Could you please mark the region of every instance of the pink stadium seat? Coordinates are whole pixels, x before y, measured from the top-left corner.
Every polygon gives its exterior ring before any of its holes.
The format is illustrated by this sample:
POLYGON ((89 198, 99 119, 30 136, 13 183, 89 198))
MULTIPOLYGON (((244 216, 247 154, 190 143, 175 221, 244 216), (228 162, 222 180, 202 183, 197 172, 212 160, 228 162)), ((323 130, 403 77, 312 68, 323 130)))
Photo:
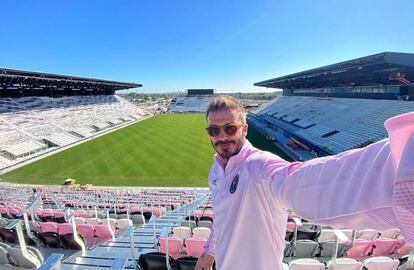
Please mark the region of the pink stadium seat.
POLYGON ((93 246, 95 243, 95 239, 94 226, 90 224, 78 224, 77 226, 77 230, 79 234, 83 237, 88 245, 89 246, 93 246))
POLYGON ((107 224, 96 224, 98 225, 94 225, 95 232, 95 236, 101 238, 112 238, 112 234, 110 229, 109 228, 107 224))
POLYGON ((289 213, 288 216, 288 218, 292 219, 295 218, 299 218, 300 220, 300 216, 294 213, 289 213))
POLYGON ((185 244, 186 242, 186 251, 187 255, 197 257, 201 256, 201 255, 203 252, 204 246, 207 240, 205 238, 199 237, 193 237, 186 239, 185 244))
POLYGON ((213 211, 211 210, 206 210, 203 212, 203 216, 213 218, 213 211))
POLYGON ((88 213, 89 212, 85 212, 83 213, 79 213, 78 216, 86 219, 91 218, 92 218, 92 214, 88 213))
MULTIPOLYGON (((168 244, 168 253, 175 258, 177 258, 181 256, 181 252, 182 248, 181 241, 178 237, 171 236, 167 238, 168 244)), ((160 238, 159 243, 161 252, 166 253, 166 238, 160 238)))
POLYGON ((7 214, 8 211, 6 207, 2 205, 0 207, 0 213, 3 214, 7 214))
POLYGON ((412 248, 408 245, 406 243, 403 239, 398 239, 398 246, 396 252, 397 256, 398 254, 401 258, 401 256, 408 255, 410 253, 411 249, 412 248))
POLYGON ((202 217, 203 213, 203 211, 201 210, 196 210, 191 214, 194 216, 198 217, 198 218, 202 217))
POLYGON ((74 215, 77 217, 81 216, 79 215, 86 212, 85 210, 74 210, 74 215))
POLYGON ((287 229, 291 231, 295 231, 296 225, 294 222, 288 222, 287 225, 287 229))
POLYGON ((52 222, 41 222, 40 225, 40 230, 42 233, 47 232, 51 232, 56 233, 58 232, 58 228, 56 223, 52 222))
POLYGON ((130 210, 131 214, 133 212, 142 212, 142 209, 140 207, 136 206, 130 206, 130 210))
POLYGON ((154 215, 157 217, 160 217, 161 215, 161 210, 157 208, 153 208, 153 210, 152 210, 154 215))
POLYGON ((65 215, 63 211, 57 211, 53 213, 53 214, 55 218, 64 217, 64 215, 65 215))
POLYGON ((380 238, 373 241, 374 246, 373 255, 377 256, 386 255, 391 255, 394 251, 398 245, 398 240, 394 239, 392 239, 380 238))
POLYGON ((348 256, 352 258, 359 258, 367 256, 371 251, 373 247, 373 242, 368 240, 360 239, 356 239, 353 246, 351 248, 348 252, 348 256))
POLYGON ((57 223, 58 234, 61 235, 69 234, 73 234, 73 228, 72 224, 68 223, 59 223, 58 225, 57 223))
POLYGON ((50 209, 44 209, 42 210, 41 210, 39 215, 43 217, 48 216, 54 216, 54 214, 52 210, 50 209))

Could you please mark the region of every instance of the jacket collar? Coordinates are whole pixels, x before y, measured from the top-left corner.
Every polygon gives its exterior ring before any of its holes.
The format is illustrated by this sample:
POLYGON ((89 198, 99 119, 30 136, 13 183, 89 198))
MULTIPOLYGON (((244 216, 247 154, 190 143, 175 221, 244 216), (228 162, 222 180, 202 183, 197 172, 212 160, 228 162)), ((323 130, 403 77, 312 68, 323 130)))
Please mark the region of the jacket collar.
POLYGON ((240 151, 235 155, 231 157, 230 158, 226 166, 224 166, 224 162, 222 158, 216 153, 215 156, 215 162, 220 165, 220 166, 224 171, 228 172, 232 170, 235 167, 243 162, 255 149, 251 143, 246 139, 244 144, 240 151))

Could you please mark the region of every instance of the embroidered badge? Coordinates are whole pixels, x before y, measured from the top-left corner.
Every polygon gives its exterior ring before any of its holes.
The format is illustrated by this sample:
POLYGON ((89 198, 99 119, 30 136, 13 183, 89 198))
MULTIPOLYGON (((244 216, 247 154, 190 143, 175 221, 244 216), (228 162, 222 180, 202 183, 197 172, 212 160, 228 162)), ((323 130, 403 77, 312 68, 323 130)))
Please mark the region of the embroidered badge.
POLYGON ((230 190, 229 190, 232 195, 236 190, 237 190, 239 178, 239 175, 236 175, 233 180, 230 187, 230 190))

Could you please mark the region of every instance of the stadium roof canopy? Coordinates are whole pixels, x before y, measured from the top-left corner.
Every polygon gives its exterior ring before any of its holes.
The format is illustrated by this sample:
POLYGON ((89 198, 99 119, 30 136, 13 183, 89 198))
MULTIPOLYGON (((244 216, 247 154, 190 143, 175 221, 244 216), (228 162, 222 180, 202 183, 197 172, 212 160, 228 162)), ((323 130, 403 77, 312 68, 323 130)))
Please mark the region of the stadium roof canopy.
POLYGON ((414 85, 414 54, 410 53, 385 52, 377 54, 355 59, 292 74, 254 83, 255 86, 261 86, 270 88, 291 89, 337 87, 371 86, 392 85, 414 85))
POLYGON ((111 92, 119 90, 142 87, 142 84, 120 82, 90 78, 54 74, 19 70, 0 68, 0 90, 24 89, 37 90, 73 90, 96 91, 100 91, 111 92))

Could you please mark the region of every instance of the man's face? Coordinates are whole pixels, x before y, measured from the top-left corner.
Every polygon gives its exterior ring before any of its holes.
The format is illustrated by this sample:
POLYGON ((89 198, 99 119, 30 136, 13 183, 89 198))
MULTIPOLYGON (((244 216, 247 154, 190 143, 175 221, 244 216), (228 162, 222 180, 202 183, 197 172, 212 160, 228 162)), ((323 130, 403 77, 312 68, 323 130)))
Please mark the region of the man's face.
POLYGON ((248 124, 243 124, 240 114, 235 110, 224 110, 220 111, 214 111, 209 113, 207 120, 209 126, 214 126, 221 127, 219 136, 210 137, 213 147, 218 154, 226 161, 232 156, 238 153, 244 144, 247 133, 248 124), (238 130, 234 135, 230 136, 224 132, 223 127, 229 124, 242 124, 238 130))

